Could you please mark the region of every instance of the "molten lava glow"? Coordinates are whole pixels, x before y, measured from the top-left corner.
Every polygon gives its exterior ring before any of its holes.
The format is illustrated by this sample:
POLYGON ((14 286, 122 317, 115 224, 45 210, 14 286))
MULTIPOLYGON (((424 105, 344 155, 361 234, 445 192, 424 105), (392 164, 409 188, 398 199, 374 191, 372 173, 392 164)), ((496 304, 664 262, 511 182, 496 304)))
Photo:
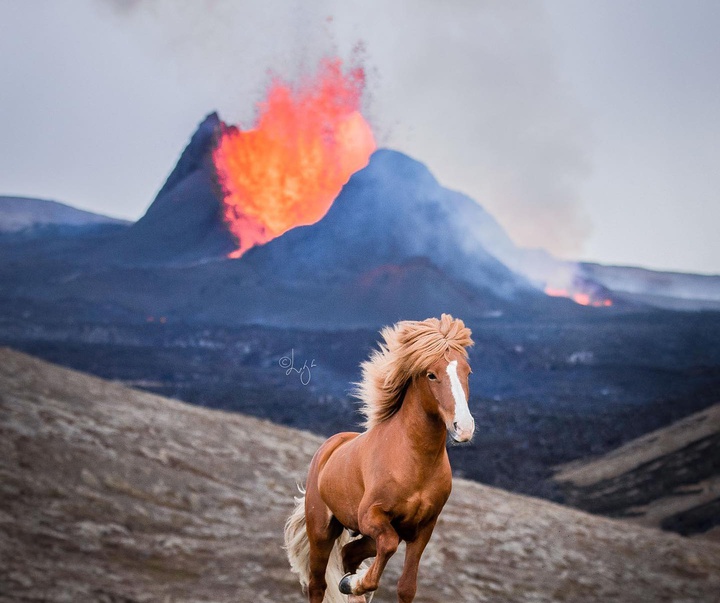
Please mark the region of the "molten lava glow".
POLYGON ((340 60, 324 60, 314 78, 294 88, 278 79, 273 83, 264 102, 260 104, 256 128, 246 131, 233 127, 224 128, 213 153, 213 162, 224 194, 225 220, 240 246, 229 257, 239 257, 253 246, 263 244, 297 226, 313 224, 324 216, 343 186, 353 173, 366 166, 376 146, 372 130, 359 111, 360 101, 365 81, 363 68, 355 68, 344 74, 340 60))
POLYGON ((566 289, 558 288, 547 286, 544 291, 547 295, 555 297, 565 297, 571 299, 578 304, 586 306, 601 307, 607 307, 612 306, 612 301, 609 299, 594 299, 589 294, 581 292, 571 292, 566 289))

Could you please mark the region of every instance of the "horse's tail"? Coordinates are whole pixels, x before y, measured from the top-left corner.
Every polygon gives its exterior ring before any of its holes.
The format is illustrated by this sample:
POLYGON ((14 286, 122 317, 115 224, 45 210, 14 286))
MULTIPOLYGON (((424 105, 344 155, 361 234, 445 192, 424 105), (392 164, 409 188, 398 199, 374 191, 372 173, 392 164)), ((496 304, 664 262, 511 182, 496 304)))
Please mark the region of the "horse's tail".
POLYGON ((287 520, 285 526, 284 533, 285 549, 293 572, 298 574, 301 585, 304 589, 308 586, 310 570, 310 547, 306 529, 305 502, 305 492, 303 488, 299 486, 301 496, 294 498, 296 504, 293 512, 287 520))
MULTIPOLYGON (((310 570, 310 547, 306 529, 305 503, 304 490, 300 487, 301 497, 295 497, 296 507, 286 522, 284 534, 285 547, 292 571, 298 575, 302 586, 305 590, 309 584, 310 570)), ((327 589, 322 603, 346 603, 346 598, 340 593, 338 586, 344 574, 341 555, 342 548, 351 538, 345 529, 336 541, 329 559, 326 571, 327 589)))

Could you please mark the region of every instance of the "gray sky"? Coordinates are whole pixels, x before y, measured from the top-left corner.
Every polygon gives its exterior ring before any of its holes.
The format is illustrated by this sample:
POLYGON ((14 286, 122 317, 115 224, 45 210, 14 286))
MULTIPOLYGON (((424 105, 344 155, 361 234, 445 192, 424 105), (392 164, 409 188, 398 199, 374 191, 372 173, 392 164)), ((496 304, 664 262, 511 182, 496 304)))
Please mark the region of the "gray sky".
POLYGON ((354 6, 341 0, 308 2, 273 0, 263 2, 150 0, 0 0, 0 193, 53 198, 85 209, 135 220, 144 213, 203 115, 217 108, 224 121, 249 126, 273 71, 289 80, 314 67, 321 55, 333 54, 348 59, 359 42, 369 78, 365 109, 381 145, 401 150, 425 163, 446 186, 469 194, 495 215, 519 245, 544 247, 565 258, 720 274, 720 168, 720 3, 713 0, 497 1, 370 0, 354 6))

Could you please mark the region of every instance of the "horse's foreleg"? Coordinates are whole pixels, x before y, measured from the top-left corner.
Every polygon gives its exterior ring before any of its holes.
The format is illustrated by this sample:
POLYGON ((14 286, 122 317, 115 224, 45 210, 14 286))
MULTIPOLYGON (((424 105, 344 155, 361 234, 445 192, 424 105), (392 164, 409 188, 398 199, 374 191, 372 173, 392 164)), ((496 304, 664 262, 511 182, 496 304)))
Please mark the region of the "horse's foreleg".
POLYGON ((376 555, 375 559, 368 569, 346 577, 340 582, 340 591, 345 594, 352 594, 359 595, 376 590, 379 584, 380 577, 388 561, 398 548, 400 538, 390 523, 387 514, 377 507, 371 507, 360 515, 359 525, 361 533, 375 540, 376 550, 376 555))
POLYGON ((417 579, 418 569, 421 557, 424 550, 431 537, 435 523, 435 519, 430 524, 419 531, 415 540, 406 543, 406 551, 404 564, 402 573, 398 582, 398 586, 397 590, 399 603, 411 603, 414 599, 417 588, 417 579))

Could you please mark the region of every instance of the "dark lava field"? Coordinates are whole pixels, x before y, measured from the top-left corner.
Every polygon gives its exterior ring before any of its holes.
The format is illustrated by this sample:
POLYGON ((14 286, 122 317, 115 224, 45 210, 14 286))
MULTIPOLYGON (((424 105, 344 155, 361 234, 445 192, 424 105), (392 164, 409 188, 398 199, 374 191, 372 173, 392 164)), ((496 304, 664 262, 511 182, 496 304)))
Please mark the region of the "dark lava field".
MULTIPOLYGON (((458 475, 514 491, 562 501, 562 496, 550 479, 554 465, 576 459, 602 454, 629 440, 717 402, 720 390, 720 314, 711 312, 675 312, 631 308, 623 312, 598 310, 579 317, 547 316, 544 320, 491 317, 469 323, 476 343, 470 354, 472 368, 470 406, 478 425, 473 443, 451 448, 453 468, 458 475)), ((64 304, 12 299, 0 299, 0 344, 82 371, 206 407, 236 411, 327 436, 340 430, 357 430, 360 419, 350 389, 359 376, 358 366, 378 340, 377 330, 364 329, 336 331, 291 329, 259 326, 229 327, 175 322, 156 316, 143 321, 77 320, 83 311, 64 304)))

